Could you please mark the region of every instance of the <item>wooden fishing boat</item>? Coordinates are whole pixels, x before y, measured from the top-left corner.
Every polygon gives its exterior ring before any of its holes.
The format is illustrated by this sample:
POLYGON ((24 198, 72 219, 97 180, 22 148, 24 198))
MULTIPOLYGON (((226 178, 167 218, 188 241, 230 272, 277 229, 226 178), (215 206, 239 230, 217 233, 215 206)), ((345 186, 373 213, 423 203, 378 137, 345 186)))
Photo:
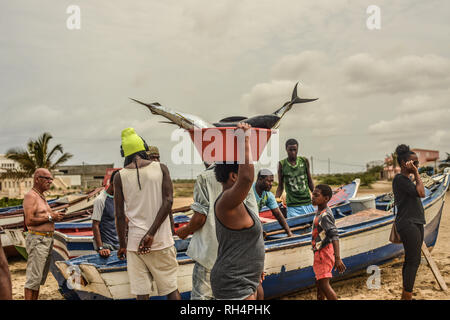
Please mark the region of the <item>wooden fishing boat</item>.
MULTIPOLYGON (((97 188, 85 194, 74 196, 74 200, 66 197, 59 199, 51 204, 52 210, 55 211, 63 211, 70 218, 70 214, 82 211, 92 207, 93 206, 93 202, 103 189, 103 187, 97 188)), ((23 209, 19 209, 21 210, 14 211, 7 214, 0 215, 0 227, 7 229, 18 228, 22 228, 24 222, 23 209)))
MULTIPOLYGON (((92 209, 94 200, 104 188, 102 186, 101 188, 97 188, 85 194, 62 198, 56 200, 50 204, 52 210, 57 211, 64 212, 65 214, 62 221, 72 221, 92 215, 92 209)), ((3 247, 7 256, 15 256, 19 254, 4 230, 10 230, 15 229, 20 230, 24 229, 24 216, 23 209, 22 209, 0 215, 0 235, 3 247)))
MULTIPOLYGON (((342 218, 351 213, 350 200, 356 196, 360 185, 360 179, 356 179, 351 183, 340 187, 333 192, 333 196, 329 203, 329 207, 331 208, 336 219, 342 218)), ((265 207, 260 214, 260 217, 268 218, 271 220, 263 224, 264 232, 273 232, 281 228, 278 222, 272 214, 269 208, 265 207)), ((290 228, 294 228, 306 224, 312 223, 315 214, 311 213, 295 217, 287 218, 286 221, 290 228)))
MULTIPOLYGON (((3 248, 7 257, 15 256, 20 255, 27 259, 27 256, 25 246, 25 241, 26 231, 23 230, 23 225, 17 225, 13 224, 11 229, 6 229, 0 228, 0 234, 3 248)), ((88 219, 89 221, 92 214, 92 209, 88 209, 80 211, 71 213, 64 216, 63 221, 68 222, 79 222, 88 219)), ((61 223, 56 223, 55 226, 56 230, 61 223)))
MULTIPOLYGON (((52 254, 54 261, 62 261, 85 255, 96 254, 93 244, 93 239, 92 224, 89 218, 82 218, 77 221, 72 221, 69 223, 55 223, 54 246, 52 254)), ((343 212, 347 213, 351 212, 349 204, 349 199, 355 196, 360 185, 359 178, 351 183, 343 186, 334 191, 333 198, 329 201, 336 218, 340 218, 345 215, 339 215, 338 212, 343 212)), ((26 235, 19 229, 6 230, 9 235, 7 241, 12 242, 19 253, 27 260, 27 255, 25 247, 25 239, 26 235)), ((278 222, 274 219, 269 218, 272 214, 269 208, 266 214, 263 210, 261 219, 263 223, 265 234, 276 233, 282 229, 278 222)), ((173 209, 175 230, 189 223, 190 217, 186 215, 186 211, 190 210, 190 206, 184 206, 173 209), (181 215, 175 215, 181 213, 181 215)), ((58 269, 51 265, 51 271, 58 283, 60 288, 60 292, 65 296, 73 298, 73 292, 67 288, 66 281, 58 269)), ((302 218, 291 218, 287 220, 291 227, 303 229, 306 223, 310 223, 314 215, 306 215, 302 218)), ((175 246, 178 252, 182 252, 186 251, 190 242, 191 236, 183 240, 174 235, 175 246)))
MULTIPOLYGON (((399 244, 393 244, 388 241, 394 219, 392 210, 369 209, 348 215, 339 219, 336 223, 339 231, 340 239, 341 256, 347 268, 346 272, 342 275, 334 274, 335 280, 365 269, 371 265, 379 265, 389 261, 403 254, 403 246, 399 244)), ((314 285, 315 281, 312 268, 313 256, 311 248, 311 237, 310 230, 295 231, 296 236, 288 238, 281 234, 269 235, 265 241, 266 254, 265 263, 266 276, 263 285, 266 298, 275 298, 314 285)), ((135 298, 130 292, 126 262, 118 259, 114 252, 108 259, 102 259, 98 254, 79 257, 71 260, 55 262, 57 267, 80 299, 131 299, 135 298)), ((429 190, 428 196, 422 199, 427 223, 425 227, 425 243, 431 249, 436 242, 444 203, 445 194, 449 185, 449 170, 443 175, 442 180, 429 190)), ((193 262, 184 252, 178 252, 177 259, 179 264, 178 275, 178 286, 183 298, 188 299, 191 291, 193 262)), ((151 295, 159 295, 155 290, 151 295)))
MULTIPOLYGON (((328 204, 330 208, 340 207, 341 212, 344 211, 348 211, 348 208, 344 208, 344 206, 349 205, 349 199, 354 198, 358 191, 360 184, 360 179, 355 179, 352 183, 342 186, 333 191, 333 195, 331 199, 328 204)), ((260 217, 266 218, 274 220, 276 219, 269 208, 265 206, 261 210, 259 214, 260 217)), ((285 208, 284 204, 280 203, 280 208, 285 208)), ((291 224, 296 224, 294 219, 291 224)))
MULTIPOLYGON (((52 253, 53 262, 68 260, 74 258, 85 255, 99 254, 94 250, 91 211, 88 216, 82 215, 69 222, 55 223, 54 243, 52 253)), ((4 233, 6 242, 10 247, 15 248, 19 254, 27 260, 28 256, 26 249, 26 231, 19 229, 6 229, 4 233)), ((58 282, 60 291, 62 295, 69 299, 78 299, 75 293, 71 290, 67 288, 66 281, 57 267, 52 263, 50 266, 50 271, 58 282)), ((186 251, 191 237, 183 240, 175 236, 175 246, 178 252, 186 251)), ((189 222, 189 218, 183 216, 174 217, 174 222, 175 230, 189 222)), ((186 208, 183 207, 172 210, 175 212, 185 212, 186 208)))
MULTIPOLYGON (((75 218, 71 220, 70 229, 66 232, 58 229, 60 225, 56 223, 55 241, 57 237, 63 239, 61 248, 65 248, 66 253, 60 252, 58 259, 55 261, 64 260, 83 255, 95 253, 92 242, 93 240, 92 227, 90 223, 75 224, 75 218), (69 254, 70 249, 77 248, 73 254, 69 254), (83 234, 77 234, 76 230, 80 230, 83 234)), ((352 183, 342 186, 335 190, 332 198, 329 203, 336 217, 340 218, 351 212, 349 204, 349 200, 355 196, 358 190, 360 183, 359 179, 355 179, 352 183)), ((263 223, 264 230, 267 234, 281 229, 282 228, 272 215, 271 210, 267 207, 260 213, 260 217, 263 223)), ((14 243, 16 243, 16 248, 26 259, 26 252, 24 248, 24 241, 16 239, 24 238, 20 230, 7 230, 10 235, 9 239, 5 239, 5 243, 11 243, 11 238, 15 238, 14 243)), ((312 221, 314 214, 301 216, 287 219, 287 223, 294 228, 312 221)), ((175 230, 189 223, 190 217, 184 214, 179 215, 174 215, 174 224, 175 230)), ((186 250, 190 240, 190 236, 186 240, 182 240, 175 236, 175 240, 178 252, 186 250)), ((190 206, 183 206, 172 210, 173 214, 184 213, 190 209, 190 206)))
MULTIPOLYGON (((64 222, 55 223, 54 244, 54 249, 56 252, 55 261, 66 260, 76 257, 96 253, 94 249, 93 240, 92 219, 91 221, 92 209, 82 211, 70 214, 71 219, 64 222)), ((13 245, 20 254, 27 260, 28 256, 26 252, 25 245, 26 231, 19 229, 4 229, 3 233, 6 241, 4 242, 13 245)), ((189 217, 182 215, 178 216, 174 216, 174 229, 176 230, 189 222, 189 217)), ((182 240, 175 236, 175 244, 178 251, 185 251, 189 245, 190 236, 186 240, 182 240)), ((184 212, 187 210, 185 206, 173 210, 173 213, 184 212)))
MULTIPOLYGON (((23 213, 23 206, 21 205, 17 205, 19 206, 12 206, 0 208, 0 216, 2 216, 10 214, 23 213)), ((52 199, 47 201, 47 203, 51 206, 55 204, 59 200, 57 199, 52 199)))

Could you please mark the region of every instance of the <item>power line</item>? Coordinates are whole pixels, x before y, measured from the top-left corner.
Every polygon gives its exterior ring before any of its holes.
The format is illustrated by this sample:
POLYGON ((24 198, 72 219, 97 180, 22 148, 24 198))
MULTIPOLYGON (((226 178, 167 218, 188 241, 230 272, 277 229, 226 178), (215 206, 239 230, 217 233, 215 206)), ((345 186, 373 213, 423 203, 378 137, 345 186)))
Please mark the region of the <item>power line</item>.
POLYGON ((349 166, 362 167, 366 168, 366 165, 361 164, 351 163, 339 161, 335 161, 330 158, 325 160, 324 159, 320 159, 316 157, 314 157, 314 160, 316 160, 320 162, 329 162, 337 164, 349 166))
MULTIPOLYGON (((311 173, 314 173, 314 160, 318 161, 321 163, 327 163, 328 174, 331 174, 332 169, 332 165, 346 166, 356 168, 366 168, 366 165, 351 163, 340 161, 335 161, 330 158, 326 159, 322 159, 311 156, 310 158, 311 162, 310 164, 311 168, 311 173)), ((317 167, 316 170, 317 172, 317 167)))

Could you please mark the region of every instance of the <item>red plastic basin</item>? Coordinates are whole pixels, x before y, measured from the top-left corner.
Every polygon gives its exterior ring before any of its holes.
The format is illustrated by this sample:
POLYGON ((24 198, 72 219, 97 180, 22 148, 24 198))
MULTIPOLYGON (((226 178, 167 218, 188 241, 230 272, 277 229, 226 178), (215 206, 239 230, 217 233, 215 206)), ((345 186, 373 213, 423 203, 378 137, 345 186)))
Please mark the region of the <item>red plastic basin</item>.
MULTIPOLYGON (((202 160, 209 163, 215 162, 238 161, 243 161, 243 149, 238 147, 238 145, 243 145, 243 140, 241 140, 241 144, 238 144, 238 139, 243 139, 244 137, 240 129, 240 133, 236 131, 236 127, 222 127, 220 128, 211 128, 195 129, 189 130, 190 136, 197 150, 200 154, 202 160)), ((272 134, 276 134, 277 130, 271 129, 251 128, 250 144, 252 159, 254 161, 258 161, 272 134)))

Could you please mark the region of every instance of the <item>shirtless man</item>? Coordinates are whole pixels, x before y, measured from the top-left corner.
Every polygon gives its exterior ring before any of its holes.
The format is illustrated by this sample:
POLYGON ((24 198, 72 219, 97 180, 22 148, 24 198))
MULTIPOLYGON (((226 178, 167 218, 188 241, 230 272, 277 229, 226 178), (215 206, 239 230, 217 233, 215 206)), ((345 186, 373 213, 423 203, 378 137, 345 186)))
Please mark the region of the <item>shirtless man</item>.
POLYGON ((44 284, 48 273, 51 259, 51 254, 53 243, 54 222, 62 220, 64 214, 60 212, 53 212, 45 199, 44 192, 50 189, 53 179, 52 174, 46 169, 40 168, 35 171, 33 178, 33 188, 25 195, 23 203, 25 218, 25 224, 28 230, 26 241, 26 248, 28 255, 26 274, 26 282, 24 288, 25 300, 38 300, 40 285, 44 284))

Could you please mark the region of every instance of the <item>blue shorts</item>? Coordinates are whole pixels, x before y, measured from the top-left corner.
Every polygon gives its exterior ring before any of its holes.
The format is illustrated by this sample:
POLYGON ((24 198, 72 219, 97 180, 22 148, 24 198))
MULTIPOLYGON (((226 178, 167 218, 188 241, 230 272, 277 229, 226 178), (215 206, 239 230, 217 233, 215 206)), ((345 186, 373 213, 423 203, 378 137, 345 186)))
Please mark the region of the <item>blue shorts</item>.
POLYGON ((287 216, 288 218, 302 215, 313 213, 315 212, 315 208, 311 204, 308 205, 287 207, 287 216))

